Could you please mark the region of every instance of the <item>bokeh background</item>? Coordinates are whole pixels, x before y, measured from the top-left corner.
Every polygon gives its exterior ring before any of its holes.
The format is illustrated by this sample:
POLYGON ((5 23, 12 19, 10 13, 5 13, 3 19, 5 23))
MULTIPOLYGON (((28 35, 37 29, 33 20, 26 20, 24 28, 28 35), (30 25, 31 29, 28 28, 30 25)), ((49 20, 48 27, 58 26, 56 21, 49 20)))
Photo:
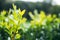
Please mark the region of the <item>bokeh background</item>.
MULTIPOLYGON (((13 2, 17 7, 17 9, 20 8, 21 10, 26 9, 26 13, 24 14, 24 18, 25 16, 29 21, 31 19, 28 14, 29 11, 33 12, 35 9, 38 10, 39 13, 41 10, 45 12, 47 14, 56 14, 58 18, 59 16, 58 15, 60 14, 60 0, 0 0, 0 12, 3 10, 10 11, 8 10, 14 8, 12 6, 13 2)), ((30 29, 25 33, 24 34, 22 30, 19 30, 21 35, 23 36, 18 40, 47 40, 50 38, 45 38, 44 36, 44 39, 42 37, 41 39, 39 35, 43 36, 39 31, 39 28, 33 30, 31 29, 30 29), (32 34, 33 32, 34 34, 35 35, 32 34), (31 36, 32 35, 34 36, 31 36)), ((2 30, 4 29, 0 29, 1 30, 0 33, 0 40, 9 40, 8 37, 9 39, 8 35, 9 36, 5 31, 2 30)), ((52 40, 60 40, 60 29, 58 30, 56 30, 59 34, 58 33, 55 37, 54 34, 53 36, 54 32, 52 32, 53 37, 54 36, 52 40)), ((44 31, 45 31, 45 30, 44 29, 44 31)))
POLYGON ((7 10, 12 9, 12 5, 13 3, 18 6, 16 7, 22 9, 20 10, 26 9, 26 14, 24 16, 28 18, 26 19, 30 19, 28 13, 30 11, 32 11, 33 12, 36 8, 38 11, 39 12, 42 10, 46 12, 46 14, 50 13, 53 14, 54 14, 54 13, 58 15, 60 12, 60 4, 59 0, 0 0, 0 11, 4 10, 2 9, 7 10))

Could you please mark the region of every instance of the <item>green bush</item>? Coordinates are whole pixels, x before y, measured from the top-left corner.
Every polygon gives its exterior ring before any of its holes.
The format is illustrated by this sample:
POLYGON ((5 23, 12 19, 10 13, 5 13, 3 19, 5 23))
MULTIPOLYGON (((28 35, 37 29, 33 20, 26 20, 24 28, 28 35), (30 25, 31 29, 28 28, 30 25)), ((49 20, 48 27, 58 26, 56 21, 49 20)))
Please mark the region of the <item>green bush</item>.
POLYGON ((53 15, 51 14, 45 15, 47 14, 43 11, 40 11, 40 13, 36 10, 35 9, 33 13, 31 12, 29 12, 29 14, 31 18, 31 20, 29 21, 24 17, 23 16, 26 10, 22 10, 21 12, 20 7, 18 10, 16 6, 16 5, 13 4, 13 10, 5 11, 4 9, 1 13, 0 11, 0 39, 3 40, 7 40, 9 36, 11 39, 12 40, 60 40, 59 36, 60 38, 59 32, 60 34, 60 18, 58 18, 54 13, 53 15), (33 14, 34 14, 34 15, 33 16, 33 14), (57 37, 57 38, 56 39, 56 37, 57 37))

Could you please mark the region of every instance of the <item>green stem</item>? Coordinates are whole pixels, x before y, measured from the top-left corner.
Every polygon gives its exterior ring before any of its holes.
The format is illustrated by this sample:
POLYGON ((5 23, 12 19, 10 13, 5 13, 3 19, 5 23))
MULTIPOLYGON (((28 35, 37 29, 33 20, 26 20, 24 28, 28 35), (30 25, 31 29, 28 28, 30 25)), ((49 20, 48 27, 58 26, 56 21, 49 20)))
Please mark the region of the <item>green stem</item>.
POLYGON ((12 33, 11 40, 15 40, 15 35, 13 34, 12 33))

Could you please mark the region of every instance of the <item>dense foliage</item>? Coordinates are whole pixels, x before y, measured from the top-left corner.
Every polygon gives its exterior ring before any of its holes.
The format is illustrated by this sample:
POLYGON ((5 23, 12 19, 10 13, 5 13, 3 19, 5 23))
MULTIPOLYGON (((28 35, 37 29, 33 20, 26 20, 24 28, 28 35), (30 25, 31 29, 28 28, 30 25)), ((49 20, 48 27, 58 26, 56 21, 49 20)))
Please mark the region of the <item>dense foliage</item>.
POLYGON ((60 38, 60 17, 57 17, 56 14, 49 14, 45 15, 47 14, 43 11, 38 12, 37 10, 34 10, 33 14, 32 12, 29 12, 29 16, 31 17, 31 20, 29 21, 25 18, 23 16, 26 10, 25 9, 21 11, 19 7, 19 9, 17 9, 16 5, 13 4, 13 9, 8 11, 2 10, 4 11, 0 12, 0 40, 7 40, 9 38, 12 40, 60 40, 59 36, 60 38))

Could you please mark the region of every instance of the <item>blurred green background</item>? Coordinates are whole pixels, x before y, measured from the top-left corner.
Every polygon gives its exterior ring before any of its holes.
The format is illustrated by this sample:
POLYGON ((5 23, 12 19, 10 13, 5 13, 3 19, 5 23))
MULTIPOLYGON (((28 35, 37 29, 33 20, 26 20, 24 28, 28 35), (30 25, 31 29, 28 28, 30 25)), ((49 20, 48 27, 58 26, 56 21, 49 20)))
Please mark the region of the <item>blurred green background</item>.
MULTIPOLYGON (((28 19, 30 19, 28 13, 30 11, 32 11, 33 12, 36 8, 38 11, 39 12, 42 10, 46 12, 46 14, 50 14, 49 13, 53 14, 57 14, 57 16, 60 12, 60 5, 52 5, 52 1, 54 0, 50 0, 49 2, 44 1, 42 2, 30 2, 20 1, 16 0, 18 1, 14 1, 10 0, 11 1, 7 0, 9 1, 5 0, 0 0, 0 11, 4 10, 2 9, 9 11, 7 10, 12 9, 12 5, 13 3, 18 6, 16 7, 22 9, 20 10, 26 9, 26 12, 24 16, 28 19)), ((47 1, 48 1, 49 0, 47 0, 47 1)), ((57 1, 58 1, 59 0, 57 0, 57 1)))
MULTIPOLYGON (((24 14, 24 17, 26 17, 28 20, 30 20, 30 18, 28 14, 29 11, 33 12, 34 10, 37 9, 39 13, 42 10, 47 13, 46 14, 56 14, 58 18, 59 17, 58 15, 59 15, 60 12, 60 5, 52 5, 52 0, 49 1, 49 2, 43 1, 43 2, 25 2, 25 1, 0 0, 0 11, 2 11, 2 10, 7 10, 8 11, 9 9, 12 9, 12 5, 13 3, 17 6, 17 9, 20 8, 21 10, 26 9, 26 13, 24 14)), ((50 35, 47 37, 46 33, 47 31, 43 29, 41 29, 42 31, 44 31, 45 34, 43 34, 40 32, 40 29, 38 28, 37 29, 34 28, 33 30, 30 27, 27 32, 24 33, 22 30, 19 30, 19 33, 23 36, 19 40, 49 40, 49 37, 50 35), (32 34, 33 36, 31 36, 32 34), (34 34, 34 35, 33 34, 34 34)), ((59 29, 54 29, 51 34, 53 38, 52 38, 52 40, 60 40, 60 28, 59 29), (55 34, 57 32, 57 34, 55 34)), ((0 31, 0 40, 8 40, 8 37, 9 35, 2 28, 0 28, 1 31, 0 31)), ((60 27, 60 25, 59 26, 60 27)), ((47 1, 48 1, 48 0, 47 1)), ((18 40, 18 39, 17 39, 18 40)))

